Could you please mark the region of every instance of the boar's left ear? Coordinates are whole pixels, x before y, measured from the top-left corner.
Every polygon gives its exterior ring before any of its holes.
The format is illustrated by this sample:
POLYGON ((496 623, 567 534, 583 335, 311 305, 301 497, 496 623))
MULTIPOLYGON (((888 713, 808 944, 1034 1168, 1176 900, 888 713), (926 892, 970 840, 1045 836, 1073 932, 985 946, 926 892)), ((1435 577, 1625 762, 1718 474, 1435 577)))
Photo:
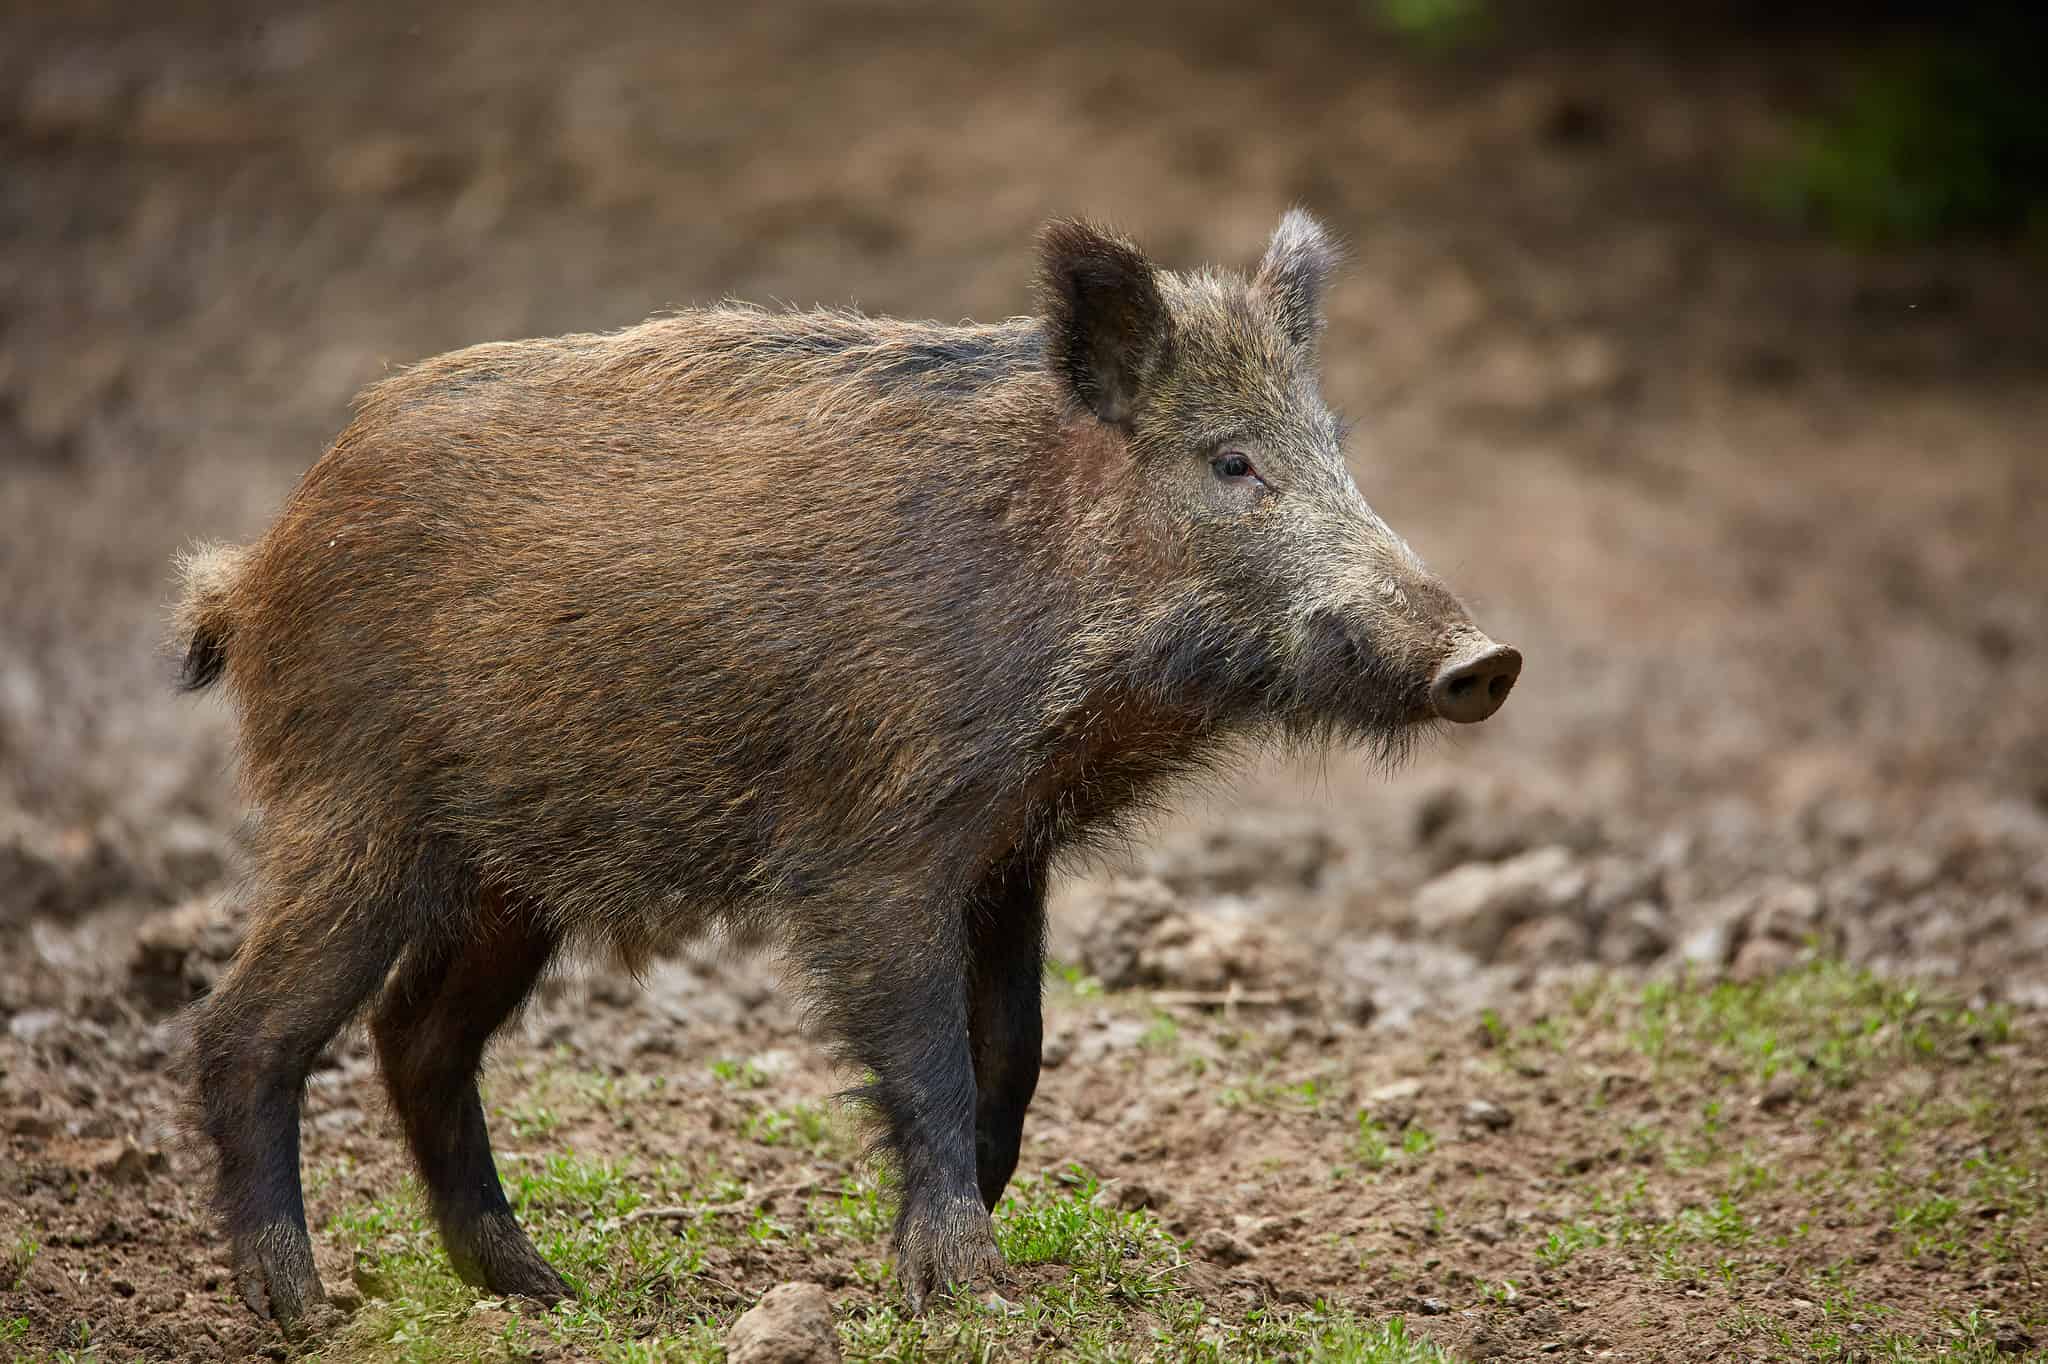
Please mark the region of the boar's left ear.
POLYGON ((1322 295, 1328 280, 1341 261, 1342 251, 1315 219, 1301 209, 1292 209, 1281 219, 1253 282, 1253 291, 1264 299, 1289 338, 1296 346, 1312 343, 1323 327, 1322 295))
POLYGON ((1039 289, 1048 329, 1048 358, 1074 394, 1102 420, 1117 425, 1128 421, 1142 386, 1166 346, 1170 325, 1153 266, 1139 248, 1124 238, 1080 221, 1055 221, 1041 232, 1039 289))

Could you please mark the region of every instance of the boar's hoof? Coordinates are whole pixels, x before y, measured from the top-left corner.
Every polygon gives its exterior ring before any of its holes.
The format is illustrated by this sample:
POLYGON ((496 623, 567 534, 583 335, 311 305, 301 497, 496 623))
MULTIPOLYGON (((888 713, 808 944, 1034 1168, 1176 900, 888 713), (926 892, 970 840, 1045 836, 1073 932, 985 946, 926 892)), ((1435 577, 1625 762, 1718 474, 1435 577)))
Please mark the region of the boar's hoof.
POLYGON ((303 1335, 308 1313, 326 1303, 326 1296, 314 1265, 308 1233, 290 1224, 280 1223, 234 1238, 232 1253, 234 1279, 239 1296, 253 1312, 273 1318, 289 1337, 303 1335))
POLYGON ((574 1298, 574 1290, 539 1253, 508 1213, 484 1217, 470 1227, 449 1235, 451 1259, 460 1278, 498 1297, 524 1297, 549 1305, 574 1298))
POLYGON ((899 1270, 913 1313, 922 1313, 934 1298, 985 1279, 1004 1263, 994 1243, 990 1218, 978 1197, 947 1200, 943 1205, 908 1206, 899 1223, 897 1239, 899 1270))

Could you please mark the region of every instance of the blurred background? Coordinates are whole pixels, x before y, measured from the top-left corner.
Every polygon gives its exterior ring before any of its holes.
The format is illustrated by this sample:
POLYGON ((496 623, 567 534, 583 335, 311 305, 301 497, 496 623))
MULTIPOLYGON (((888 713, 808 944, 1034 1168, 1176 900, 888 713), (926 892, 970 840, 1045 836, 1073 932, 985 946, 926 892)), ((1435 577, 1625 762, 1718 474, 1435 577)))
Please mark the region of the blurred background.
MULTIPOLYGON (((1446 742, 1387 785, 1352 757, 1231 786, 1180 832, 1303 816, 1360 857, 1313 909, 1356 927, 1396 924, 1417 877, 1546 843, 1663 862, 1684 883, 1652 898, 1668 921, 1622 955, 1675 949, 1688 911, 1768 870, 1817 879, 1862 849, 1923 832, 1938 864, 1968 872, 1979 844, 2040 835, 2048 784, 2045 256, 2048 121, 2032 7, 1703 3, 1665 7, 1474 0, 1355 0, 1334 4, 417 6, 233 4, 11 6, 0 62, 0 798, 0 925, 174 899, 209 878, 234 815, 223 708, 173 696, 160 647, 172 552, 192 539, 253 537, 344 420, 351 394, 395 366, 479 340, 608 328, 725 296, 955 319, 1027 312, 1034 229, 1052 214, 1090 214, 1126 227, 1168 264, 1252 263, 1284 208, 1305 204, 1349 241, 1354 261, 1331 296, 1327 394, 1359 424, 1352 457, 1366 495, 1530 662, 1503 716, 1446 742)), ((1840 926, 1860 953, 2044 979, 2043 865, 1978 893, 1923 885, 1840 926)), ((1603 923, 1545 950, 1598 955, 1603 923)))

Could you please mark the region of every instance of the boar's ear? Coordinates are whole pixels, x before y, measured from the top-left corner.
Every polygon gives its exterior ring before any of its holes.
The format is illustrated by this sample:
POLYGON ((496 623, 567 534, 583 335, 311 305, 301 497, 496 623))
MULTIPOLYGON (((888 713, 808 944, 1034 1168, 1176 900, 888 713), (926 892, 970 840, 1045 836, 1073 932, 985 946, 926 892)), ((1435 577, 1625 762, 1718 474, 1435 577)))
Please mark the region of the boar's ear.
POLYGON ((1290 340, 1298 346, 1313 343, 1323 326, 1322 295, 1328 279, 1341 261, 1341 250, 1315 219, 1301 209, 1292 209, 1281 219, 1253 282, 1253 291, 1264 299, 1290 340))
POLYGON ((1048 360, 1078 398, 1107 423, 1127 423, 1143 382, 1166 345, 1169 320, 1152 265, 1135 245, 1118 236, 1078 221, 1055 221, 1041 233, 1039 291, 1048 328, 1048 360))

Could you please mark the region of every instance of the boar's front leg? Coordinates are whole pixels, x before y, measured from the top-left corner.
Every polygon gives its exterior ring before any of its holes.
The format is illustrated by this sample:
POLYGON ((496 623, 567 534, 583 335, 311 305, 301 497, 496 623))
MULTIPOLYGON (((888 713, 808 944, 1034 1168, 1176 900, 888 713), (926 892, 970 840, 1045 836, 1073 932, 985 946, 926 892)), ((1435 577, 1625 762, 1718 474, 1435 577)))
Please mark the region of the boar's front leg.
POLYGON ((1025 1115, 1039 1080, 1042 1048, 1042 990, 1047 868, 1042 858, 1020 858, 992 872, 970 902, 967 928, 971 953, 969 1015, 977 1093, 976 1130, 978 1184, 983 1202, 992 1212, 1017 1166, 1025 1115))
POLYGON ((847 1059, 871 1072, 874 1079, 855 1096, 871 1105, 883 1124, 883 1142, 896 1160, 904 1187, 894 1235, 898 1269, 913 1310, 922 1311, 930 1296, 983 1277, 1001 1263, 976 1177, 976 1086, 967 1025, 967 950, 961 906, 876 897, 854 923, 813 924, 797 947, 813 984, 813 1000, 847 1059))

